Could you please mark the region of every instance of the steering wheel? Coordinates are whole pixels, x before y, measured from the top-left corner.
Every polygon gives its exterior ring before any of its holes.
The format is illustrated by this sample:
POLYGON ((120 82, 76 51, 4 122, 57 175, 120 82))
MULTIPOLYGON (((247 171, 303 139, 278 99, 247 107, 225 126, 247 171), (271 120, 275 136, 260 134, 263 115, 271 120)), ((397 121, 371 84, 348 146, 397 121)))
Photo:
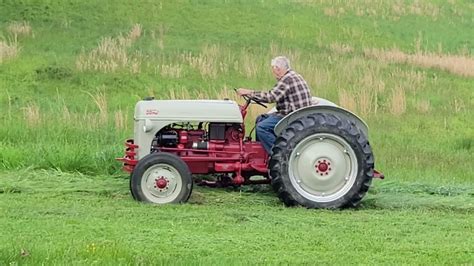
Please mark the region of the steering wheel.
POLYGON ((260 99, 253 96, 247 95, 243 95, 242 97, 249 102, 253 102, 252 101, 259 105, 260 105, 265 108, 267 108, 267 105, 263 104, 263 103, 260 99))
MULTIPOLYGON (((266 105, 258 98, 253 96, 247 95, 242 95, 242 97, 246 100, 248 104, 252 102, 252 101, 261 106, 265 108, 268 108, 267 105, 266 105)), ((237 92, 237 89, 235 89, 233 90, 237 92)))

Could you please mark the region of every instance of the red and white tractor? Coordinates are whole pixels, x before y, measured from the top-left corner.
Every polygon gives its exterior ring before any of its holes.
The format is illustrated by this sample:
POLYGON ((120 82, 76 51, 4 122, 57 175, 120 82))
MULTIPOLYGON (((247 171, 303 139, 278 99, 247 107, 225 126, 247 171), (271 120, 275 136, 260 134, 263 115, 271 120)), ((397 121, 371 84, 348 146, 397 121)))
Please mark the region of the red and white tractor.
POLYGON ((134 139, 127 139, 125 156, 117 159, 124 163, 124 170, 131 173, 130 186, 132 195, 136 200, 160 204, 186 202, 190 197, 193 186, 193 175, 216 175, 215 181, 201 181, 197 184, 212 186, 237 186, 251 184, 270 184, 278 196, 287 206, 300 205, 310 208, 332 208, 353 207, 358 205, 368 190, 374 177, 384 178, 382 174, 374 170, 374 156, 368 140, 368 128, 365 122, 353 113, 323 99, 315 98, 318 104, 298 110, 284 117, 275 127, 277 137, 270 158, 259 141, 252 141, 251 134, 247 135, 244 122, 249 104, 254 103, 266 106, 257 98, 245 96, 245 104, 240 105, 230 100, 155 100, 151 98, 140 101, 136 104, 134 118, 134 139))

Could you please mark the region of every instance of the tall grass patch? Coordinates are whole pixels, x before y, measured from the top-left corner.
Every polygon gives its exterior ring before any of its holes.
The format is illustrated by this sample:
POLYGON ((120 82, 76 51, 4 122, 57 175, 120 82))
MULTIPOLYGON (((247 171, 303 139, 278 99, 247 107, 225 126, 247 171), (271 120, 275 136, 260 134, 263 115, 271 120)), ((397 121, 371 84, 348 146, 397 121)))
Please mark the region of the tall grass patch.
POLYGON ((0 64, 7 60, 8 59, 13 58, 17 56, 20 50, 20 48, 17 42, 9 42, 0 40, 0 64))
POLYGON ((8 24, 6 30, 7 28, 7 31, 13 38, 17 42, 18 38, 31 36, 33 35, 32 27, 31 27, 29 22, 25 21, 15 21, 8 24))
POLYGON ((133 53, 128 50, 137 39, 141 37, 142 33, 142 28, 140 24, 135 24, 127 34, 123 35, 121 34, 116 37, 106 37, 102 38, 98 45, 98 47, 89 52, 83 50, 76 60, 76 68, 80 71, 97 71, 106 73, 113 72, 124 69, 132 73, 140 73, 141 58, 140 53, 133 53))
POLYGON ((418 52, 414 54, 408 54, 399 50, 400 49, 393 48, 388 50, 372 48, 373 49, 366 49, 364 52, 366 56, 375 58, 382 61, 386 62, 405 63, 427 68, 437 68, 448 71, 457 75, 469 77, 474 77, 474 58, 463 55, 454 55, 425 52, 418 52))
POLYGON ((404 17, 411 16, 417 16, 429 18, 430 20, 434 21, 438 20, 440 16, 458 15, 462 15, 470 10, 474 10, 472 6, 469 6, 468 10, 463 10, 453 1, 448 1, 445 5, 423 0, 407 1, 399 0, 388 2, 377 0, 350 0, 346 1, 316 0, 292 0, 291 2, 298 4, 315 7, 322 7, 324 16, 333 17, 337 17, 353 15, 360 17, 375 17, 397 21, 404 17))
POLYGON ((2 37, 0 34, 0 65, 4 62, 9 59, 17 57, 21 49, 20 43, 20 39, 24 37, 28 37, 33 36, 32 28, 29 23, 30 22, 24 21, 12 21, 6 25, 7 38, 1 38, 2 37))

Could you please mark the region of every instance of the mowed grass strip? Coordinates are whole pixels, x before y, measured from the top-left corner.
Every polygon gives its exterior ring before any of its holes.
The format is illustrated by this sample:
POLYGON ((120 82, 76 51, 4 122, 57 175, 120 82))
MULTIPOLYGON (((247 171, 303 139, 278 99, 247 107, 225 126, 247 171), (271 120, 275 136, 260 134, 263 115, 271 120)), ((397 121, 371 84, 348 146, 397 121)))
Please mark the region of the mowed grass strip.
POLYGON ((474 190, 472 186, 439 188, 391 182, 377 181, 360 208, 334 211, 284 207, 268 186, 247 187, 238 189, 219 189, 195 188, 189 204, 157 206, 135 202, 129 194, 127 179, 122 177, 88 176, 51 171, 0 172, 0 223, 2 230, 0 237, 0 263, 53 264, 68 264, 87 265, 92 263, 109 264, 119 263, 132 264, 223 264, 275 263, 376 264, 384 263, 435 264, 468 264, 474 262, 473 249, 474 190))

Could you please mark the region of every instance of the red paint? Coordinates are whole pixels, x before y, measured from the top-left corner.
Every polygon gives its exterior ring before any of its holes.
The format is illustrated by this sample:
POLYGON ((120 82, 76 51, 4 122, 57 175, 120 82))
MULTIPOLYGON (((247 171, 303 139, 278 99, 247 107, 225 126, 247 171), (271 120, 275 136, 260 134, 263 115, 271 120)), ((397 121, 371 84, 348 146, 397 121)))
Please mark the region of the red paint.
POLYGON ((160 179, 156 179, 155 183, 156 183, 157 188, 162 189, 166 187, 168 183, 168 181, 163 177, 158 178, 160 179))
POLYGON ((374 173, 373 178, 375 178, 384 179, 385 177, 383 173, 379 172, 379 171, 374 169, 374 173))
POLYGON ((139 145, 134 144, 133 139, 127 139, 125 143, 126 149, 125 156, 122 158, 116 158, 116 160, 123 162, 123 170, 127 172, 131 173, 138 162, 135 158, 136 154, 135 149, 137 149, 139 145))
POLYGON ((145 110, 145 115, 158 115, 159 111, 156 109, 149 109, 145 110))
POLYGON ((179 132, 179 142, 180 144, 184 144, 188 143, 188 132, 184 130, 180 131, 179 132))
POLYGON ((317 166, 319 171, 324 172, 326 172, 328 169, 328 165, 324 162, 322 163, 321 163, 317 166))

